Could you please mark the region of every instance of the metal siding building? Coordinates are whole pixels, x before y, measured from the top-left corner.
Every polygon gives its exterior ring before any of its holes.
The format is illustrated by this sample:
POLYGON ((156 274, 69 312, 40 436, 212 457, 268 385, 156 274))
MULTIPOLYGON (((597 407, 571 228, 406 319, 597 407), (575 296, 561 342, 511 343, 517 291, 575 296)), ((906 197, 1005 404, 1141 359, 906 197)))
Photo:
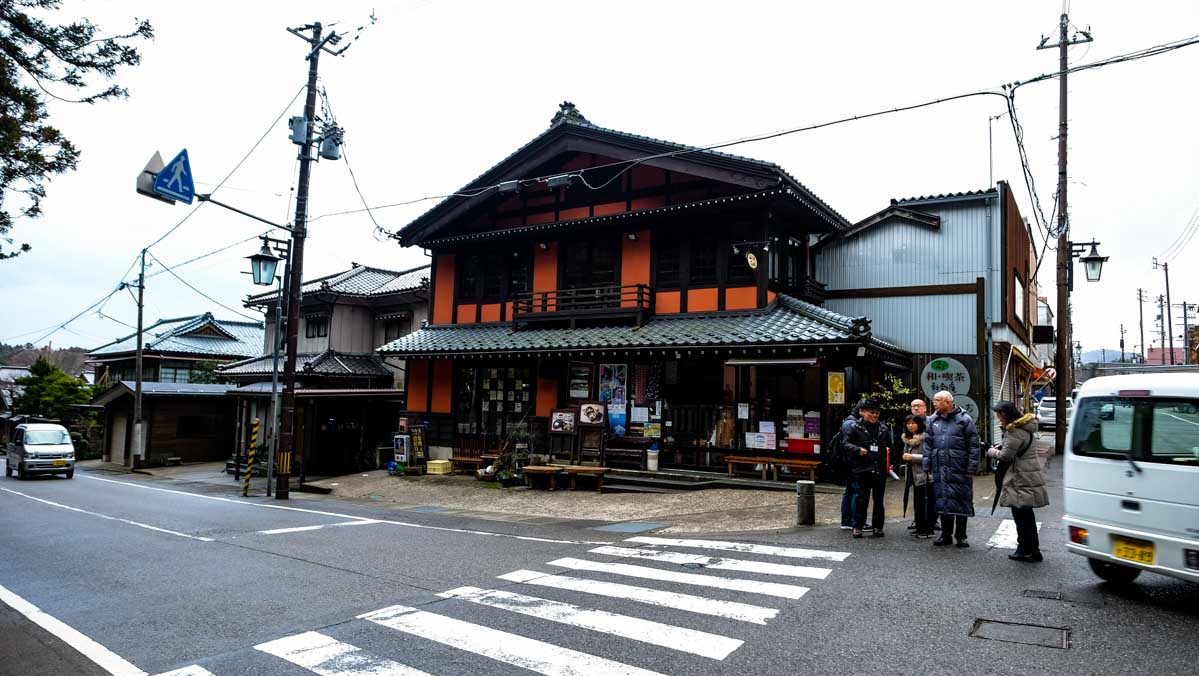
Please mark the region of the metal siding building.
POLYGON ((973 354, 976 349, 977 333, 975 321, 976 301, 973 295, 945 295, 941 296, 882 298, 831 299, 824 304, 827 309, 849 316, 865 316, 871 318, 874 334, 889 342, 905 346, 920 346, 920 352, 955 354, 973 354), (946 321, 955 317, 968 318, 966 322, 946 321))

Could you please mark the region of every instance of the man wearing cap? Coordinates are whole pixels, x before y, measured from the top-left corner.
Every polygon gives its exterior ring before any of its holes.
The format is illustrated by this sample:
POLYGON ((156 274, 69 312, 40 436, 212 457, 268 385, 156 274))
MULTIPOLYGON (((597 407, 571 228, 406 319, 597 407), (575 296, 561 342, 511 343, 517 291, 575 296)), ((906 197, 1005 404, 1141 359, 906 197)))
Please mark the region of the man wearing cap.
POLYGON ((871 522, 874 537, 882 537, 885 516, 883 503, 891 434, 887 427, 879 422, 880 403, 873 399, 865 399, 858 406, 861 416, 857 422, 847 427, 844 442, 847 453, 850 478, 854 488, 854 511, 853 538, 861 538, 866 519, 868 501, 874 501, 871 522))

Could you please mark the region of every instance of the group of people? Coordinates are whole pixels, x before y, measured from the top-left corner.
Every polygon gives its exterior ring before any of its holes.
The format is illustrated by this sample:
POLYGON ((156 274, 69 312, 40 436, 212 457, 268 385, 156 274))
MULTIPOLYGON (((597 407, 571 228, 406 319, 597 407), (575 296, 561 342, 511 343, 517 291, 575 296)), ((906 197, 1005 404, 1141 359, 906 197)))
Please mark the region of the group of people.
MULTIPOLYGON (((900 461, 907 463, 907 479, 914 497, 914 521, 907 527, 916 538, 933 538, 939 529, 940 533, 933 545, 968 547, 967 518, 974 516, 973 483, 984 454, 974 420, 954 402, 954 394, 943 390, 933 397, 933 415, 929 415, 922 399, 913 400, 901 431, 896 435, 880 420, 881 406, 876 399, 863 399, 841 425, 840 442, 847 474, 842 504, 841 529, 851 530, 853 538, 862 538, 867 531, 875 537, 884 537, 886 481, 900 461)), ((1003 430, 1002 441, 985 452, 986 458, 998 461, 996 476, 999 504, 1011 509, 1018 533, 1018 549, 1008 557, 1025 563, 1042 561, 1033 509, 1049 504, 1039 459, 1032 449, 1037 428, 1033 414, 1022 414, 1014 403, 1003 401, 992 407, 1003 430)))

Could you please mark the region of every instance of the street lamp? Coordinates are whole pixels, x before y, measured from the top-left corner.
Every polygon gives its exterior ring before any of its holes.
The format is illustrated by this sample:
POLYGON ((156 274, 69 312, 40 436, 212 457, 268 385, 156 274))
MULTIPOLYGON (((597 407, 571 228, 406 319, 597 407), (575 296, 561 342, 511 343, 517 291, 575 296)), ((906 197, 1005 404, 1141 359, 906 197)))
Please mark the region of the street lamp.
POLYGON ((264 238, 262 247, 258 253, 247 257, 251 262, 251 272, 254 285, 270 286, 275 283, 275 274, 278 262, 282 259, 273 253, 264 238))
POLYGON ((1099 282, 1103 265, 1110 257, 1100 256, 1097 251, 1097 247, 1098 243, 1093 240, 1090 244, 1091 249, 1088 255, 1080 258, 1080 262, 1084 264, 1088 282, 1099 282))

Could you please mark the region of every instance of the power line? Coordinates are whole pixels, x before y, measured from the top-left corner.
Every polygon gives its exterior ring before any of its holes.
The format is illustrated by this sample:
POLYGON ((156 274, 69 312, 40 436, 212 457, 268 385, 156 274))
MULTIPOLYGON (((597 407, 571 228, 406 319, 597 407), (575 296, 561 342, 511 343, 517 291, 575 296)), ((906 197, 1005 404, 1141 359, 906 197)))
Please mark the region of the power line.
POLYGON ((1175 257, 1184 250, 1199 229, 1199 206, 1197 206, 1191 217, 1178 236, 1174 241, 1159 257, 1165 260, 1175 257))
POLYGON ((199 295, 221 307, 242 317, 254 321, 259 321, 258 318, 247 315, 224 304, 218 301, 186 281, 153 254, 147 251, 147 254, 152 258, 168 272, 187 287, 199 295))

